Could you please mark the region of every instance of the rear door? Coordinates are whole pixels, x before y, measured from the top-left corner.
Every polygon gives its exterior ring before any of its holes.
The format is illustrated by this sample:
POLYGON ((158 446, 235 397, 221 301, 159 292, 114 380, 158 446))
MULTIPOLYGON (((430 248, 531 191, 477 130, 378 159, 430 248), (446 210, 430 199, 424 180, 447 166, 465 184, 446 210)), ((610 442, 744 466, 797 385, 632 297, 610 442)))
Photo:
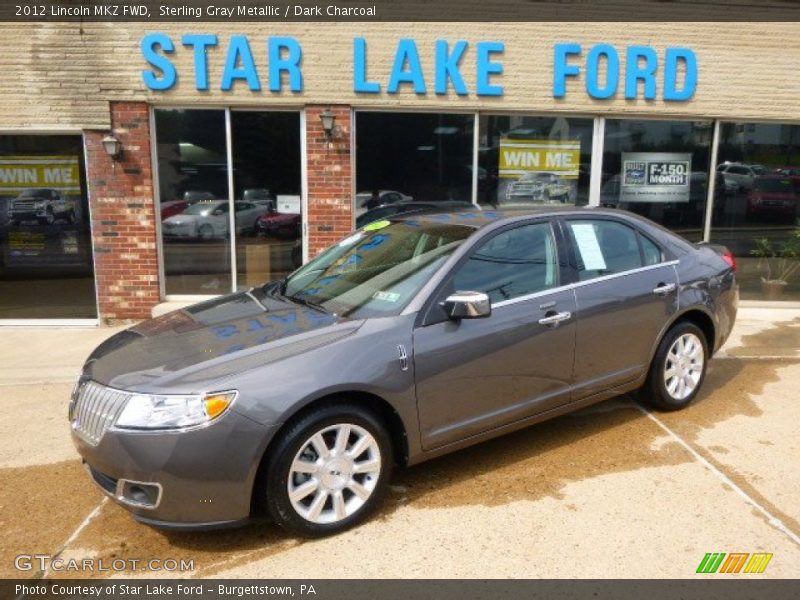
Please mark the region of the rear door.
POLYGON ((673 261, 668 261, 664 251, 656 242, 628 223, 612 218, 565 218, 565 233, 571 249, 571 261, 577 273, 575 288, 578 318, 576 325, 575 386, 574 399, 579 399, 635 379, 648 367, 653 346, 658 336, 677 309, 677 276, 673 261))
POLYGON ((561 273, 556 230, 549 221, 537 221, 504 229, 477 245, 465 261, 455 268, 448 283, 435 299, 437 303, 454 291, 480 291, 488 294, 492 302, 492 314, 488 318, 451 321, 441 315, 414 330, 414 358, 417 398, 423 445, 427 449, 436 448, 553 408, 569 401, 572 378, 575 338, 575 303, 572 289, 561 287, 561 273))

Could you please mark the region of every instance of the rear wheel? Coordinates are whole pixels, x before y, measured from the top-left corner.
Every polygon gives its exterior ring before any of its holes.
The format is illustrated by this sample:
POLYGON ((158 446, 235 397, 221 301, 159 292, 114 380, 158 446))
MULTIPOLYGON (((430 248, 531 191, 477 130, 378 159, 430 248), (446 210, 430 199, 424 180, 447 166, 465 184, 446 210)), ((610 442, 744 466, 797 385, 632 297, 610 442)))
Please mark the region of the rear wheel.
POLYGON ((645 401, 662 410, 678 410, 684 408, 694 399, 702 385, 706 372, 708 357, 708 348, 704 333, 695 325, 685 321, 677 324, 667 333, 659 345, 649 372, 647 381, 641 392, 642 397, 645 401))
POLYGON ((313 537, 336 533, 358 524, 372 512, 385 492, 393 463, 392 446, 384 424, 375 415, 359 406, 348 404, 332 404, 321 407, 303 417, 282 434, 269 458, 265 494, 266 505, 271 517, 280 525, 293 533, 313 537))

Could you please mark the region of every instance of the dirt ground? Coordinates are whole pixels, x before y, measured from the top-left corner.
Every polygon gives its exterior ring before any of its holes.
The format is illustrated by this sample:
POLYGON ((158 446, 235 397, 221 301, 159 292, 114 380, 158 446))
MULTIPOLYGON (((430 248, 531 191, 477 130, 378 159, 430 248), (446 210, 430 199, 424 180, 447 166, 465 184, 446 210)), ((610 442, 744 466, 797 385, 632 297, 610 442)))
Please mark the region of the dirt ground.
MULTIPOLYGON (((669 414, 646 411, 630 398, 621 397, 395 474, 387 501, 376 518, 355 530, 316 542, 294 539, 266 521, 235 530, 198 533, 163 532, 137 524, 125 510, 106 500, 86 475, 70 442, 66 414, 69 393, 79 365, 94 345, 116 330, 5 330, 0 337, 0 398, 5 409, 0 420, 0 577, 52 577, 53 572, 17 571, 13 562, 19 554, 51 554, 65 558, 192 559, 194 570, 181 573, 122 573, 129 576, 199 576, 297 578, 458 577, 691 578, 706 552, 768 552, 774 555, 762 577, 800 577, 800 401, 800 310, 745 309, 741 312, 733 337, 710 365, 703 391, 687 410, 669 414)), ((97 573, 58 573, 62 576, 93 576, 97 573)))

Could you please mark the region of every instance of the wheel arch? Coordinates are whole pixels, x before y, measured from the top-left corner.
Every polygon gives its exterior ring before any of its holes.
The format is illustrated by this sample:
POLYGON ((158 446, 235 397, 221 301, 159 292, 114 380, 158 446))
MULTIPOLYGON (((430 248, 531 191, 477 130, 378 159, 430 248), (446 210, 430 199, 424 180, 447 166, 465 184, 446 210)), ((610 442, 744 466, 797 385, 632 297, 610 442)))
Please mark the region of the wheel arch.
POLYGON ((259 514, 264 512, 262 494, 258 493, 264 489, 267 472, 268 457, 283 432, 298 420, 319 407, 338 404, 355 404, 373 413, 383 421, 387 428, 392 445, 395 462, 398 466, 406 466, 408 462, 409 452, 407 429, 400 415, 388 401, 376 394, 360 390, 341 390, 322 395, 298 406, 281 425, 271 438, 261 456, 251 491, 251 514, 259 514))

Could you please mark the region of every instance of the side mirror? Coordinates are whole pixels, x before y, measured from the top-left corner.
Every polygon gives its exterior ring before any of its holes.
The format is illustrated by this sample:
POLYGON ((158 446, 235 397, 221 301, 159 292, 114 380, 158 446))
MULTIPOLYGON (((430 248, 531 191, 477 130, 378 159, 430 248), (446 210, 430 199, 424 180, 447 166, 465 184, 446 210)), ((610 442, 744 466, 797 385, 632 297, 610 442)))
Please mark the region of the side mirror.
POLYGON ((441 305, 449 318, 455 320, 461 319, 484 318, 491 316, 491 303, 488 295, 482 292, 470 291, 458 291, 447 297, 441 305))

